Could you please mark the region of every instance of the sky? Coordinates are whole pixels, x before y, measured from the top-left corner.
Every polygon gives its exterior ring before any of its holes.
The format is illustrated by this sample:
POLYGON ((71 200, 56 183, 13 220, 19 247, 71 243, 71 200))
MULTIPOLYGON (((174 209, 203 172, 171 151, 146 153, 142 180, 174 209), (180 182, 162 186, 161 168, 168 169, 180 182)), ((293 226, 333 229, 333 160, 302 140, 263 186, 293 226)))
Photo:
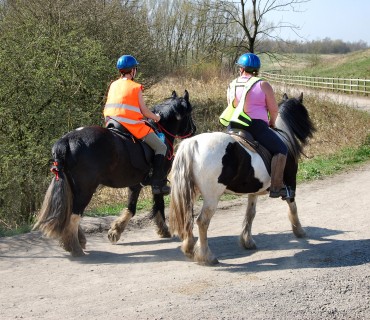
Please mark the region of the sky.
POLYGON ((299 12, 287 11, 286 12, 276 11, 271 12, 266 15, 266 19, 272 21, 284 21, 289 22, 300 27, 299 33, 303 38, 302 40, 292 32, 287 29, 281 30, 280 37, 285 40, 301 40, 306 41, 321 40, 327 37, 333 40, 342 40, 345 42, 357 42, 361 40, 366 42, 370 46, 370 0, 310 0, 310 2, 299 4, 299 12))

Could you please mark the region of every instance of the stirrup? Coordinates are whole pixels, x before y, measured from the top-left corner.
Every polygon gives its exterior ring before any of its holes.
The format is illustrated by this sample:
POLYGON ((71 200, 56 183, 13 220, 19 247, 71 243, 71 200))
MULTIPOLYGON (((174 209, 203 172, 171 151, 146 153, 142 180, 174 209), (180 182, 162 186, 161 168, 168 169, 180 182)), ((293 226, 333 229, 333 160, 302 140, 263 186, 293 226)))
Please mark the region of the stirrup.
POLYGON ((277 191, 272 191, 270 188, 269 197, 274 198, 285 197, 286 195, 285 188, 283 188, 277 191))
POLYGON ((282 200, 294 199, 295 193, 289 186, 284 186, 284 187, 277 191, 274 191, 270 189, 269 197, 273 198, 277 198, 282 197, 282 200))
POLYGON ((295 191, 291 189, 293 188, 289 187, 291 186, 287 186, 285 187, 286 191, 286 196, 282 196, 282 200, 294 199, 295 195, 295 191))

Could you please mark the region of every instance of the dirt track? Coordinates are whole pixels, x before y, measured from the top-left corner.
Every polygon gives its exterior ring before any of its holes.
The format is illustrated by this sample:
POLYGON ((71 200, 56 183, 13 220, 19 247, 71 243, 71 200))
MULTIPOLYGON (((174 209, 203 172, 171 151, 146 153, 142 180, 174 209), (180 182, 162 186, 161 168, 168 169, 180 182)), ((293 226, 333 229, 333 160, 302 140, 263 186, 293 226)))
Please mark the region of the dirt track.
MULTIPOLYGON (((301 222, 307 233, 307 239, 296 239, 290 230, 290 224, 286 216, 287 206, 283 201, 260 196, 252 233, 259 249, 247 252, 237 244, 246 205, 246 198, 221 203, 209 229, 209 245, 220 261, 217 267, 205 267, 195 264, 184 257, 179 248, 180 242, 176 239, 159 239, 146 217, 137 217, 130 224, 119 243, 114 246, 109 243, 106 230, 113 218, 97 219, 85 218, 83 224, 88 233, 87 255, 83 258, 72 258, 59 247, 55 241, 46 239, 36 232, 14 237, 0 238, 0 319, 179 319, 370 319, 370 162, 349 172, 323 180, 299 185, 296 199, 301 222)), ((335 96, 335 100, 370 112, 369 100, 335 96)))
POLYGON ((304 87, 293 87, 289 85, 282 85, 274 83, 273 85, 275 89, 279 88, 278 89, 289 94, 291 96, 296 96, 298 92, 303 92, 304 96, 309 95, 314 95, 319 97, 322 99, 329 99, 339 104, 343 104, 356 109, 368 112, 370 112, 370 99, 368 96, 364 96, 347 94, 342 94, 334 92, 322 91, 310 88, 304 87))
POLYGON ((158 239, 153 227, 143 218, 137 219, 124 234, 124 239, 114 246, 109 243, 105 229, 111 219, 86 219, 84 226, 89 230, 105 230, 99 233, 88 234, 87 256, 78 259, 69 257, 53 240, 43 239, 38 232, 14 237, 0 239, 0 277, 1 285, 0 308, 0 319, 125 319, 370 319, 370 162, 350 172, 320 181, 299 185, 296 197, 300 219, 308 235, 306 239, 296 239, 290 230, 290 225, 286 215, 287 207, 284 201, 260 197, 253 232, 259 250, 246 251, 237 244, 245 209, 245 198, 220 203, 219 209, 211 222, 209 233, 211 250, 218 256, 220 263, 217 267, 202 267, 186 259, 179 249, 180 242, 176 239, 158 239))

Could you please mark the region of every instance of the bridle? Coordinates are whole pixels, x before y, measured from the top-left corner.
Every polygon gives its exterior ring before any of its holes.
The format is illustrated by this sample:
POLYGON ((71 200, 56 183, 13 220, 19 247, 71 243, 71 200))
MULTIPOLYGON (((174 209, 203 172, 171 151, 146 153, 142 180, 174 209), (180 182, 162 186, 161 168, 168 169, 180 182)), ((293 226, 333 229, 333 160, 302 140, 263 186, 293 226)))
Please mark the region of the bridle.
MULTIPOLYGON (((188 124, 187 126, 191 125, 190 126, 190 132, 184 135, 181 135, 181 136, 173 134, 164 128, 161 124, 157 123, 156 124, 158 127, 160 132, 164 132, 171 137, 175 139, 184 139, 189 137, 193 135, 195 131, 194 125, 191 122, 191 117, 189 117, 188 124)), ((165 136, 166 141, 170 148, 169 149, 167 157, 168 160, 172 160, 174 157, 175 156, 173 143, 166 137, 165 136)))
MULTIPOLYGON (((163 126, 158 123, 157 124, 159 128, 161 132, 162 131, 163 131, 175 139, 184 139, 189 137, 193 135, 194 131, 194 128, 191 124, 191 130, 188 134, 180 136, 179 135, 175 135, 166 130, 163 126)), ((190 123, 190 120, 189 121, 190 123)))

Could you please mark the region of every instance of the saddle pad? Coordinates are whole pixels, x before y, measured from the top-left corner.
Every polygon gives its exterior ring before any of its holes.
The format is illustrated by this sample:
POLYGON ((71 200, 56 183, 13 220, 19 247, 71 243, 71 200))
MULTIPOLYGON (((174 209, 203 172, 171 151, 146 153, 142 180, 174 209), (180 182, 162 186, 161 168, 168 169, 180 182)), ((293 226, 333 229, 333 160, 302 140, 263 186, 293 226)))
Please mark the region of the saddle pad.
POLYGON ((154 151, 145 143, 140 140, 134 138, 131 134, 122 132, 118 130, 109 128, 111 131, 113 133, 121 139, 123 144, 124 143, 129 155, 130 161, 133 167, 142 171, 146 171, 150 168, 154 155, 154 151))
POLYGON ((255 152, 259 154, 264 162, 266 168, 270 175, 271 173, 271 161, 272 157, 269 151, 257 141, 253 139, 252 135, 250 133, 243 131, 229 131, 228 134, 233 137, 236 141, 249 150, 253 152, 255 152))

